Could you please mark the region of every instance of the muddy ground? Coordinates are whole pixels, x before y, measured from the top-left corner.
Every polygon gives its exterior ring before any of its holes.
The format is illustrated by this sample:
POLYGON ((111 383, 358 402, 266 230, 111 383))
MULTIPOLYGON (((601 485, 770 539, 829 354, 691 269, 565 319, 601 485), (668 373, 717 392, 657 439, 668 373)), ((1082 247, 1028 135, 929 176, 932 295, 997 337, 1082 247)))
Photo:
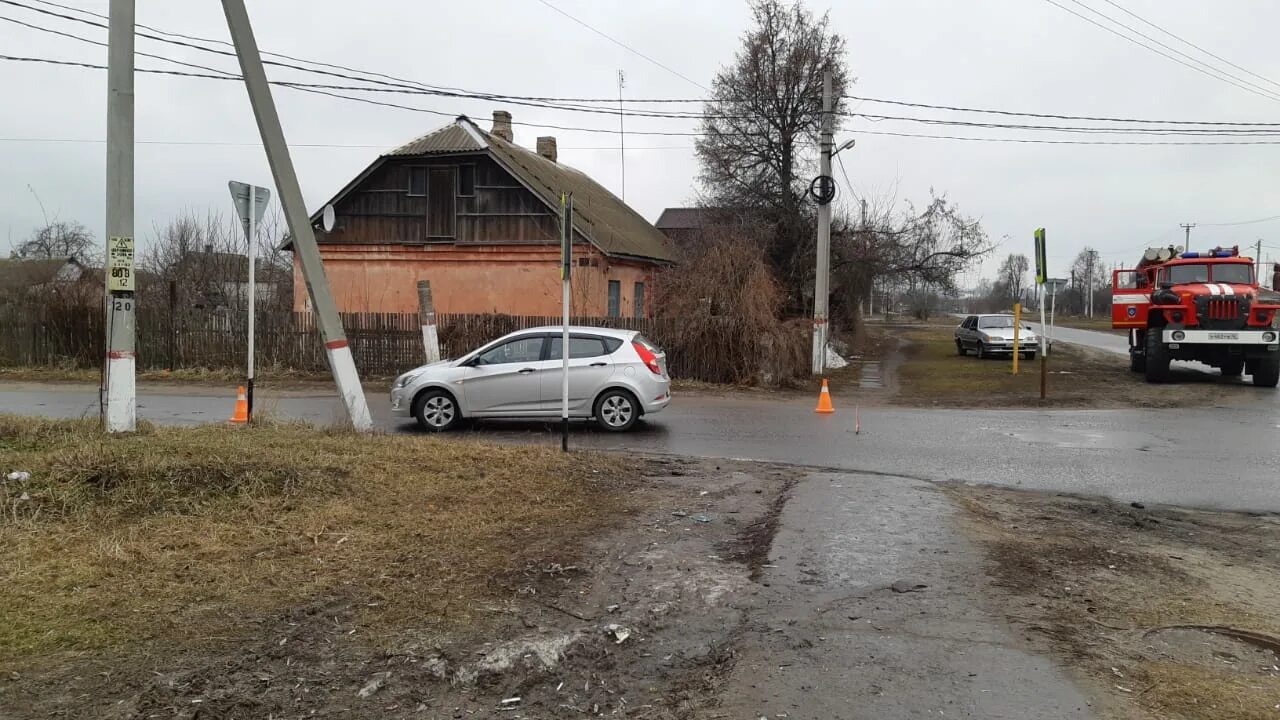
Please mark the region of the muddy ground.
POLYGON ((549 558, 504 581, 507 601, 483 608, 487 616, 464 633, 447 636, 409 630, 382 637, 366 635, 355 619, 362 608, 349 597, 324 597, 279 615, 238 619, 253 629, 254 642, 219 643, 217 638, 185 638, 177 650, 156 648, 125 654, 66 653, 29 665, 0 667, 0 717, 119 718, 457 718, 468 717, 539 718, 609 715, 637 718, 685 718, 712 700, 711 688, 732 654, 756 573, 766 556, 783 494, 799 473, 786 467, 656 459, 643 479, 628 490, 631 507, 643 509, 584 549, 576 563, 564 566, 549 558))
POLYGON ((1274 718, 1280 715, 1280 591, 1280 518, 1270 515, 1210 512, 1116 503, 1102 499, 958 486, 949 490, 967 511, 966 528, 986 548, 994 591, 990 596, 1029 640, 1073 668, 1101 700, 1104 717, 1131 719, 1177 718, 1207 720, 1274 718))

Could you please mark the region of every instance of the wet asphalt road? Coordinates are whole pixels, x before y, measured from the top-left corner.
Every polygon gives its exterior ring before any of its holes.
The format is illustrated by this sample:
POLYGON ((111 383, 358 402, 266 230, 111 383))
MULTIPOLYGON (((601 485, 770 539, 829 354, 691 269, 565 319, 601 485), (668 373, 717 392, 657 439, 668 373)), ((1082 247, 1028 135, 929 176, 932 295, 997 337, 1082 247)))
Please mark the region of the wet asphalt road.
MULTIPOLYGON (((1275 450, 1280 431, 1280 407, 1275 400, 1247 407, 1164 410, 935 410, 874 407, 861 409, 861 434, 855 434, 855 409, 839 405, 834 416, 815 415, 810 400, 772 397, 729 397, 688 394, 629 434, 600 433, 583 424, 574 427, 571 444, 582 448, 770 461, 939 481, 955 480, 1107 496, 1122 500, 1217 508, 1280 512, 1280 457, 1275 450)), ((227 391, 176 395, 176 389, 142 390, 138 416, 162 424, 195 424, 225 421, 233 404, 227 391)), ((79 386, 12 386, 0 388, 0 412, 69 417, 96 415, 96 390, 79 386)), ((337 398, 321 395, 273 397, 264 391, 259 407, 280 416, 327 424, 343 417, 337 398)), ((559 444, 556 427, 540 423, 484 423, 458 436, 503 442, 559 444)), ((412 423, 390 418, 386 396, 368 398, 379 426, 385 430, 416 432, 412 423)))

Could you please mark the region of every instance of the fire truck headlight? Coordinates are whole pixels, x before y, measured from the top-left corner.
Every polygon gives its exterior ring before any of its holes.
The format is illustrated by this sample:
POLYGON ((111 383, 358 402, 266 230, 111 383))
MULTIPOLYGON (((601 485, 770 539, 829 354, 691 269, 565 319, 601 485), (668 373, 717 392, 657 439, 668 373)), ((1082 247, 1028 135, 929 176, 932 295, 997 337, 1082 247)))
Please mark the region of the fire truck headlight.
POLYGON ((1182 331, 1176 331, 1172 333, 1172 341, 1181 341, 1185 339, 1185 333, 1182 331))

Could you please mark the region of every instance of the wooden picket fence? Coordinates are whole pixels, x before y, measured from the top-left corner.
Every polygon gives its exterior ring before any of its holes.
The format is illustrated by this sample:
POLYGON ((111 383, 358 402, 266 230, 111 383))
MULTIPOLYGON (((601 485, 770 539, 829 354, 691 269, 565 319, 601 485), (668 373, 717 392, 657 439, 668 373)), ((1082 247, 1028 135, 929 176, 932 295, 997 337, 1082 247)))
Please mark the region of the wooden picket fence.
MULTIPOLYGON (((667 351, 669 368, 675 377, 713 382, 748 382, 784 379, 802 373, 807 359, 804 330, 796 326, 768 337, 729 318, 703 318, 697 324, 674 318, 579 318, 572 318, 573 324, 639 331, 667 351)), ((162 308, 150 310, 144 307, 137 313, 137 348, 139 369, 233 369, 243 367, 246 353, 246 319, 241 315, 214 313, 171 313, 162 308)), ((48 366, 88 368, 100 366, 104 351, 104 315, 96 310, 4 306, 0 308, 0 366, 17 367, 48 366)), ((424 362, 421 327, 416 313, 344 313, 341 318, 359 371, 365 376, 392 376, 424 362)), ((257 316, 255 358, 262 371, 283 370, 305 373, 327 371, 326 357, 313 314, 269 311, 257 316)), ((453 358, 510 332, 534 327, 559 325, 561 318, 491 314, 440 314, 437 319, 442 355, 453 358)))

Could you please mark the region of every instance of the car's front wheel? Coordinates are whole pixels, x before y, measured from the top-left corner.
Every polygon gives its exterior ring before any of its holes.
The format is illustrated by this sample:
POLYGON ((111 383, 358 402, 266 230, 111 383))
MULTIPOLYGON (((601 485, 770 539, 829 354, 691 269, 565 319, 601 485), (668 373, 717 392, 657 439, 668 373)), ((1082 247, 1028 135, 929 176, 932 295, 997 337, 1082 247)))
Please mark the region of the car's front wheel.
POLYGON ((594 416, 598 425, 603 429, 610 432, 621 432, 629 430, 638 420, 640 413, 640 409, 634 396, 625 390, 617 389, 605 390, 597 399, 594 408, 594 416))
POLYGON ((986 359, 988 356, 984 342, 979 341, 977 345, 976 355, 980 359, 986 359))
POLYGON ((455 428, 460 421, 461 415, 455 398, 445 390, 437 389, 431 389, 419 395, 415 400, 413 408, 413 415, 423 429, 436 432, 444 432, 455 428))
POLYGON ((967 353, 961 340, 957 339, 955 341, 958 356, 965 356, 967 353))

